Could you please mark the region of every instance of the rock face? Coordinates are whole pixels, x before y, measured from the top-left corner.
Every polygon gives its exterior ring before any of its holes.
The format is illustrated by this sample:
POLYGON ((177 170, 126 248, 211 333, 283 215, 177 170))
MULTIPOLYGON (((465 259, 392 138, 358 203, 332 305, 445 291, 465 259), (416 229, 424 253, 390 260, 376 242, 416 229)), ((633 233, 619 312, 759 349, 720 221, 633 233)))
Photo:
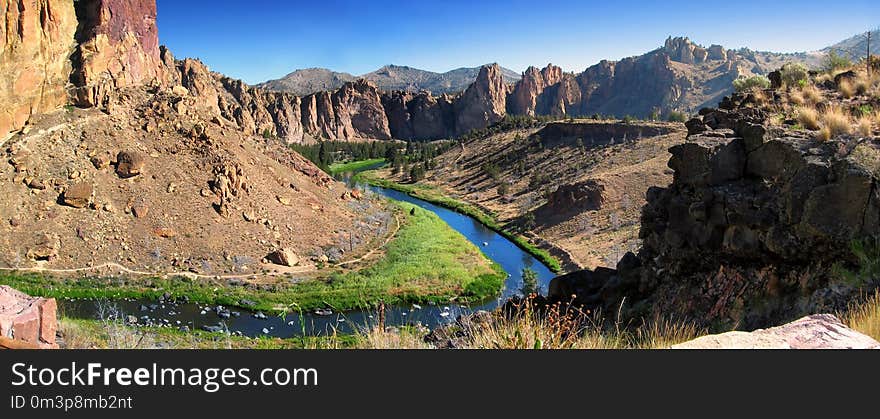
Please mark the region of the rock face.
POLYGON ((519 115, 536 115, 537 100, 540 95, 544 93, 545 89, 562 81, 562 69, 549 63, 543 70, 539 70, 535 67, 530 67, 524 72, 521 80, 515 85, 507 102, 507 111, 512 114, 519 115))
POLYGON ((844 325, 835 316, 828 314, 819 314, 805 317, 781 326, 749 332, 734 331, 715 335, 703 336, 688 342, 672 346, 672 349, 880 349, 880 342, 868 336, 853 330, 844 325))
POLYGON ((78 106, 101 106, 107 99, 107 95, 117 88, 143 84, 163 78, 156 20, 156 0, 81 0, 74 3, 79 26, 76 34, 77 48, 73 57, 74 67, 70 79, 76 86, 73 98, 78 106))
POLYGON ((3 284, 0 288, 0 337, 7 338, 43 348, 59 348, 56 342, 57 320, 57 307, 55 299, 37 298, 29 296, 3 284))
MULTIPOLYGON (((821 143, 792 131, 764 126, 764 112, 746 105, 748 98, 735 96, 722 101, 722 109, 706 109, 689 126, 691 133, 686 143, 672 147, 668 166, 674 170, 674 181, 668 188, 649 188, 642 213, 640 234, 643 244, 638 256, 630 254, 611 272, 581 272, 555 279, 551 288, 557 298, 574 294, 585 304, 615 313, 625 297, 624 318, 649 318, 656 314, 677 314, 709 323, 754 328, 812 313, 841 311, 859 291, 858 287, 835 279, 830 267, 838 262, 854 260, 851 242, 880 233, 880 201, 877 190, 877 175, 880 171, 880 145, 874 140, 845 137, 821 143)), ((879 284, 865 283, 868 289, 879 284)))
POLYGON ((494 65, 482 67, 475 82, 459 97, 455 100, 453 107, 455 114, 455 133, 460 134, 466 133, 471 130, 486 127, 502 119, 506 112, 506 99, 508 91, 508 87, 504 80, 500 66, 494 65))
POLYGON ((8 0, 0 8, 0 35, 0 137, 13 130, 23 127, 32 114, 47 112, 58 108, 67 102, 66 86, 71 69, 69 58, 74 46, 74 34, 78 25, 71 0, 8 0))

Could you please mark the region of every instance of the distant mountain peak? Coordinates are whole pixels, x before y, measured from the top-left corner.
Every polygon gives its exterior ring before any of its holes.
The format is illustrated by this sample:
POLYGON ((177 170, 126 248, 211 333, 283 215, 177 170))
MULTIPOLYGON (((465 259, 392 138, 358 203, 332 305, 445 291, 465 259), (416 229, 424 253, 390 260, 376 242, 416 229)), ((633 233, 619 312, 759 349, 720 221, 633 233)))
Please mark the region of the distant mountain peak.
POLYGON ((413 92, 424 91, 429 91, 436 94, 457 93, 463 91, 476 80, 481 68, 488 66, 497 66, 506 82, 511 84, 521 78, 518 73, 500 66, 496 63, 489 63, 478 67, 461 67, 442 73, 425 70, 403 65, 387 64, 374 71, 358 76, 354 76, 348 73, 342 73, 323 68, 310 68, 297 70, 279 79, 258 84, 257 87, 272 90, 289 92, 299 96, 303 96, 320 91, 328 91, 338 89, 346 82, 355 80, 359 78, 367 79, 383 91, 392 91, 396 90, 413 92))

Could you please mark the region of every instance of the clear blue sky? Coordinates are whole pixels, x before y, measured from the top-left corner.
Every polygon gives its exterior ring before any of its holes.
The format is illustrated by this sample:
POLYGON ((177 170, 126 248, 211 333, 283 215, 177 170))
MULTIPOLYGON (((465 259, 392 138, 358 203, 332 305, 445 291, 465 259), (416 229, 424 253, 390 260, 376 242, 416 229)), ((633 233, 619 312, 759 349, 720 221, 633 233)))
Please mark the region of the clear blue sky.
POLYGON ((496 62, 515 71, 552 62, 567 71, 580 71, 602 59, 614 59, 641 54, 661 46, 667 36, 684 35, 703 45, 718 44, 734 48, 746 46, 753 49, 783 52, 817 50, 880 24, 879 0, 815 1, 633 1, 423 1, 366 1, 324 0, 304 1, 234 0, 157 0, 160 42, 168 46, 177 57, 199 57, 213 69, 252 84, 279 77, 299 68, 324 67, 359 75, 387 64, 407 65, 438 72, 496 62))

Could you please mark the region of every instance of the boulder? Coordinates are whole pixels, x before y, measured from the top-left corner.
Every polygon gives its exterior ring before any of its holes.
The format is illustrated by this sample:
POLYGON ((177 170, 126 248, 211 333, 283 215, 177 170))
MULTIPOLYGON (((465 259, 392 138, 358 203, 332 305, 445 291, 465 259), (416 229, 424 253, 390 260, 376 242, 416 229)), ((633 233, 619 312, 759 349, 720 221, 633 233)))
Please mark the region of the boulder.
POLYGON ((293 249, 285 248, 274 251, 266 256, 266 259, 272 263, 279 265, 293 267, 291 266, 296 266, 299 262, 299 258, 293 249))
POLYGON ((880 349, 880 342, 848 327, 831 314, 818 314, 804 317, 793 322, 767 329, 761 329, 750 332, 736 331, 713 335, 703 336, 693 340, 672 346, 671 349, 880 349))
POLYGON ((142 153, 135 151, 120 151, 117 155, 117 160, 116 173, 122 178, 129 178, 141 174, 144 168, 146 162, 146 158, 142 153))
POLYGON ((33 246, 29 248, 26 255, 29 259, 37 261, 42 260, 46 260, 51 261, 57 257, 61 247, 60 239, 57 235, 44 233, 38 235, 33 246))
POLYGON ((83 208, 89 205, 94 190, 92 185, 84 182, 81 182, 68 186, 63 193, 61 197, 61 202, 65 205, 77 208, 83 208))

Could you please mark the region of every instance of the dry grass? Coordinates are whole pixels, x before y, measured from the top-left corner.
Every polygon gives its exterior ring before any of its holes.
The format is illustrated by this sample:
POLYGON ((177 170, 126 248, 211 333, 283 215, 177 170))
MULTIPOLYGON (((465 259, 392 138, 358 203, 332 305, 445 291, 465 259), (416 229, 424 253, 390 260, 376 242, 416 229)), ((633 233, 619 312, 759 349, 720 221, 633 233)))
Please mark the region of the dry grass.
POLYGON ((822 126, 828 129, 832 137, 835 137, 839 135, 852 133, 852 121, 849 115, 839 108, 837 107, 829 107, 821 116, 822 126))
POLYGON ((63 318, 59 321, 59 329, 62 333, 64 340, 64 347, 70 349, 154 349, 158 347, 157 343, 153 334, 116 322, 106 321, 101 322, 99 327, 91 324, 63 318))
POLYGON ((855 88, 852 82, 845 79, 840 81, 838 85, 838 90, 844 98, 852 98, 855 94, 855 88))
POLYGON ((376 328, 358 335, 355 347, 359 349, 429 349, 432 347, 424 341, 420 333, 412 330, 405 329, 394 331, 387 331, 376 328))
POLYGON ((857 122, 857 130, 859 134, 866 137, 871 136, 873 132, 873 127, 874 119, 871 115, 861 116, 857 122))
POLYGON ((806 99, 804 94, 802 90, 793 90, 789 93, 788 98, 790 103, 798 106, 802 106, 806 103, 806 99))
POLYGON ((765 105, 769 102, 769 98, 767 94, 764 90, 756 89, 751 91, 754 101, 756 105, 761 106, 765 105))
POLYGON ((802 96, 806 102, 814 105, 823 101, 824 97, 822 91, 812 84, 807 84, 801 91, 802 96))
POLYGON ((628 328, 619 324, 613 328, 604 327, 600 316, 557 304, 539 312, 531 308, 529 303, 523 303, 515 313, 504 315, 496 314, 491 322, 477 323, 463 331, 466 338, 465 347, 471 349, 663 349, 679 343, 691 340, 705 333, 692 323, 658 319, 646 323, 640 327, 628 328))
POLYGON ((809 107, 802 107, 798 108, 797 115, 798 122, 807 129, 812 130, 819 130, 821 127, 819 121, 819 116, 818 112, 814 109, 809 107))
POLYGON ((877 340, 880 340, 880 290, 877 290, 872 297, 868 299, 865 303, 852 307, 846 316, 844 316, 844 321, 848 326, 877 340))
POLYGON ((815 82, 821 84, 829 81, 833 81, 834 75, 835 74, 827 73, 823 73, 815 77, 815 82))

